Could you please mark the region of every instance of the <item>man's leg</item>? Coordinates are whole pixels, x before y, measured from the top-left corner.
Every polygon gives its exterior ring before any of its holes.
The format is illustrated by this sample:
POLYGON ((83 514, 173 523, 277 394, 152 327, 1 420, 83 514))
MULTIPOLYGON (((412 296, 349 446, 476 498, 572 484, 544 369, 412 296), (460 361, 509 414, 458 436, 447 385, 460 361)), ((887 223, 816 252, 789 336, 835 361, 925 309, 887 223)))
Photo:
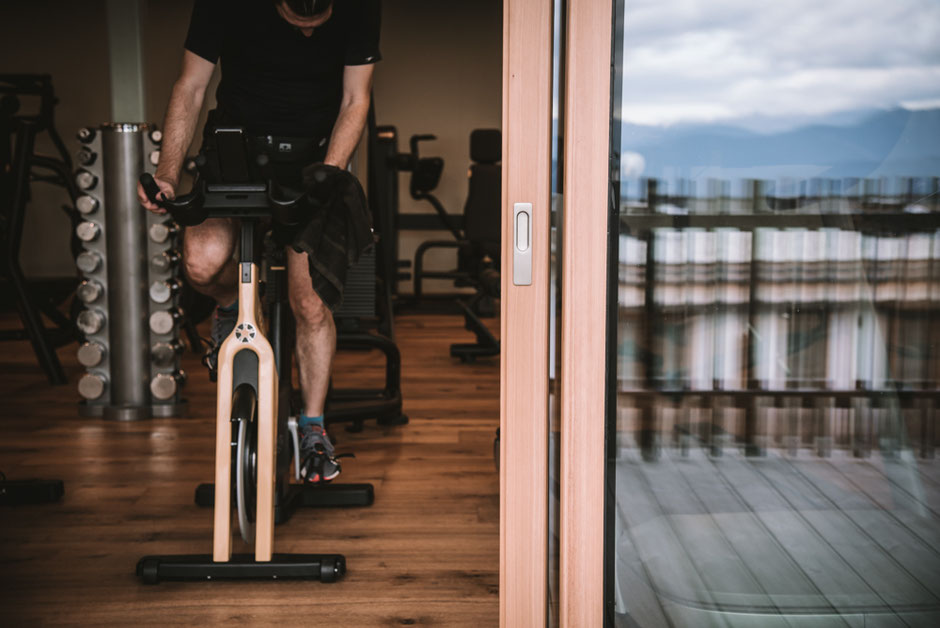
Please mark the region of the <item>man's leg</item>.
POLYGON ((325 430, 323 414, 336 342, 336 329, 332 314, 313 289, 309 270, 307 254, 288 249, 288 283, 290 302, 296 321, 296 350, 300 382, 303 396, 303 408, 299 423, 301 431, 301 475, 306 481, 317 482, 332 480, 340 473, 340 466, 334 457, 333 445, 325 430))
POLYGON ((238 315, 237 300, 238 281, 237 264, 232 257, 236 247, 236 220, 223 218, 219 219, 209 219, 199 225, 185 228, 183 242, 183 265, 185 274, 194 289, 216 300, 217 304, 212 320, 210 345, 202 362, 208 367, 210 380, 215 382, 219 348, 235 327, 238 315))
POLYGON ((237 265, 233 257, 237 241, 235 220, 228 218, 211 218, 198 225, 186 227, 183 240, 183 267, 188 280, 195 290, 216 300, 221 307, 227 307, 233 305, 237 298, 237 265))
POLYGON ((307 254, 288 249, 288 281, 290 304, 296 320, 296 352, 303 397, 303 414, 309 417, 322 417, 336 344, 336 329, 332 314, 313 289, 309 270, 307 254))

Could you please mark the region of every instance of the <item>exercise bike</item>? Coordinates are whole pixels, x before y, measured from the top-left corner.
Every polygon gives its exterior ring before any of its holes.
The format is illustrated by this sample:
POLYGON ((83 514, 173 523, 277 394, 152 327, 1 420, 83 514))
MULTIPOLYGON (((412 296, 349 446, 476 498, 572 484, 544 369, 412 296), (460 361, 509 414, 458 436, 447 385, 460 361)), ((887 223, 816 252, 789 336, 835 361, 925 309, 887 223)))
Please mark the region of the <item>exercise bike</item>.
POLYGON ((175 222, 189 227, 212 217, 238 218, 241 230, 238 269, 239 311, 235 328, 220 347, 218 361, 217 420, 215 483, 201 485, 196 492, 196 504, 214 507, 213 554, 207 555, 146 556, 139 560, 136 572, 144 583, 155 584, 164 580, 261 579, 311 579, 333 583, 346 573, 346 559, 340 554, 274 554, 274 525, 287 520, 298 506, 369 506, 374 500, 372 484, 320 485, 290 483, 290 475, 300 481, 301 467, 298 432, 292 405, 297 406, 299 396, 292 388, 291 367, 293 340, 292 318, 287 300, 286 256, 283 243, 276 241, 277 227, 295 227, 328 190, 326 171, 315 171, 313 190, 288 197, 266 176, 267 156, 260 152, 249 158, 246 139, 241 128, 216 128, 209 146, 196 161, 207 176, 198 178, 191 193, 170 200, 162 197, 151 175, 145 173, 139 178, 150 200, 169 211, 175 222), (254 547, 254 554, 232 554, 232 506, 242 538, 254 547), (265 238, 264 255, 258 256, 257 235, 260 224, 270 218, 272 229, 265 238))

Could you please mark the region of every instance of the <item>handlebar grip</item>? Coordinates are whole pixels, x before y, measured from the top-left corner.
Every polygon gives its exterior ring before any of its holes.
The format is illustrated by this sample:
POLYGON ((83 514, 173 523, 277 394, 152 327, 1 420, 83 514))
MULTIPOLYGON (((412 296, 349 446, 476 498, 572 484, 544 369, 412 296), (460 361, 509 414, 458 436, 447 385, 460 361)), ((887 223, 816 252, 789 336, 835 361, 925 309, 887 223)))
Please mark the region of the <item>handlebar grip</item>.
POLYGON ((160 198, 162 195, 161 191, 154 178, 150 173, 142 173, 138 179, 150 201, 160 206, 165 199, 166 198, 160 198))

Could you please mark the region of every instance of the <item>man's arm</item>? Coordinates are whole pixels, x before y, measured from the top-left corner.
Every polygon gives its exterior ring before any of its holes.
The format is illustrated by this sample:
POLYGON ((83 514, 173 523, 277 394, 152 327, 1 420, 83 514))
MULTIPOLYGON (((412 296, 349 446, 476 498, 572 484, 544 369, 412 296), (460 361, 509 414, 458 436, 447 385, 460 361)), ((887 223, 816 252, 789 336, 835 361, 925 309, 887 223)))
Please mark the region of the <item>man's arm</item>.
MULTIPOLYGON (((158 185, 169 198, 175 195, 175 189, 178 185, 184 158, 193 138, 198 117, 202 107, 206 90, 211 79, 215 64, 185 49, 180 75, 173 88, 165 117, 159 163, 155 176, 158 185)), ((142 188, 138 183, 138 196, 143 206, 152 211, 160 209, 148 200, 142 188)))
POLYGON ((346 168, 359 142, 365 126, 368 114, 374 64, 345 66, 343 78, 343 96, 339 114, 335 123, 324 163, 342 168, 346 168))

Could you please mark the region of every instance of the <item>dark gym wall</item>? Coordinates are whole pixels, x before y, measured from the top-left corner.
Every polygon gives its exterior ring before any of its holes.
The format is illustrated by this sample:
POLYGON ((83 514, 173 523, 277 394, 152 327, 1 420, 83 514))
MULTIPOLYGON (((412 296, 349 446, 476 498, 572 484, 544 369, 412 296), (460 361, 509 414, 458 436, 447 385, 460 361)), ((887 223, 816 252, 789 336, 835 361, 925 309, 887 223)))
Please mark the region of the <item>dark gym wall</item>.
MULTIPOLYGON (((70 150, 77 147, 74 133, 80 126, 99 123, 107 119, 109 104, 108 52, 103 0, 75 3, 58 0, 4 0, 0 6, 0 73, 26 73, 51 74, 60 103, 56 110, 56 126, 70 150)), ((27 276, 63 276, 75 273, 69 251, 69 224, 60 207, 69 200, 64 192, 44 184, 33 185, 33 199, 28 209, 24 231, 21 261, 27 276)), ((54 153, 51 143, 42 133, 37 150, 49 154, 54 153)), ((23 101, 21 111, 35 111, 34 102, 23 101)))
MULTIPOLYGON (((438 195, 450 212, 461 213, 465 198, 469 132, 475 128, 501 126, 501 27, 502 5, 501 0, 386 0, 383 4, 382 61, 377 67, 374 90, 379 124, 397 125, 404 150, 412 133, 433 133, 440 139, 424 147, 425 154, 443 156, 446 164, 438 195)), ((57 127, 71 149, 78 148, 73 134, 79 127, 110 120, 110 96, 105 1, 100 0, 72 3, 57 0, 4 0, 0 6, 0 72, 51 73, 60 103, 57 112, 57 127)), ((193 0, 147 0, 143 12, 144 85, 147 119, 161 124, 172 84, 176 77, 193 0)), ((53 188, 38 187, 26 221, 22 258, 24 270, 32 277, 70 275, 73 271, 68 252, 68 225, 59 207, 67 197, 53 188)), ((401 255, 409 258, 420 241, 447 235, 439 232, 403 233, 401 255)), ((400 207, 405 212, 427 212, 431 207, 411 201, 404 184, 400 207)), ((429 258, 430 266, 445 268, 454 263, 448 250, 440 259, 429 258)), ((207 106, 214 104, 214 82, 209 91, 207 106)), ((44 143, 41 150, 50 153, 51 147, 44 143)))
MULTIPOLYGON (((382 42, 383 59, 377 71, 374 91, 378 124, 391 124, 398 127, 400 150, 406 150, 411 134, 434 133, 439 140, 422 144, 422 155, 444 157, 445 166, 440 186, 435 193, 450 213, 461 214, 467 192, 467 174, 469 163, 469 133, 476 128, 497 128, 501 127, 502 47, 502 0, 386 0, 384 4, 382 42)), ((399 252, 403 258, 413 259, 414 250, 423 240, 451 238, 447 232, 402 232, 399 252)), ((456 267, 454 250, 437 249, 426 257, 428 268, 444 270, 456 267)), ((407 181, 403 176, 401 190, 401 212, 434 212, 428 204, 413 201, 407 191, 407 181)), ((425 291, 453 291, 452 282, 427 281, 425 291)), ((411 284, 406 284, 401 289, 411 291, 411 284)))

